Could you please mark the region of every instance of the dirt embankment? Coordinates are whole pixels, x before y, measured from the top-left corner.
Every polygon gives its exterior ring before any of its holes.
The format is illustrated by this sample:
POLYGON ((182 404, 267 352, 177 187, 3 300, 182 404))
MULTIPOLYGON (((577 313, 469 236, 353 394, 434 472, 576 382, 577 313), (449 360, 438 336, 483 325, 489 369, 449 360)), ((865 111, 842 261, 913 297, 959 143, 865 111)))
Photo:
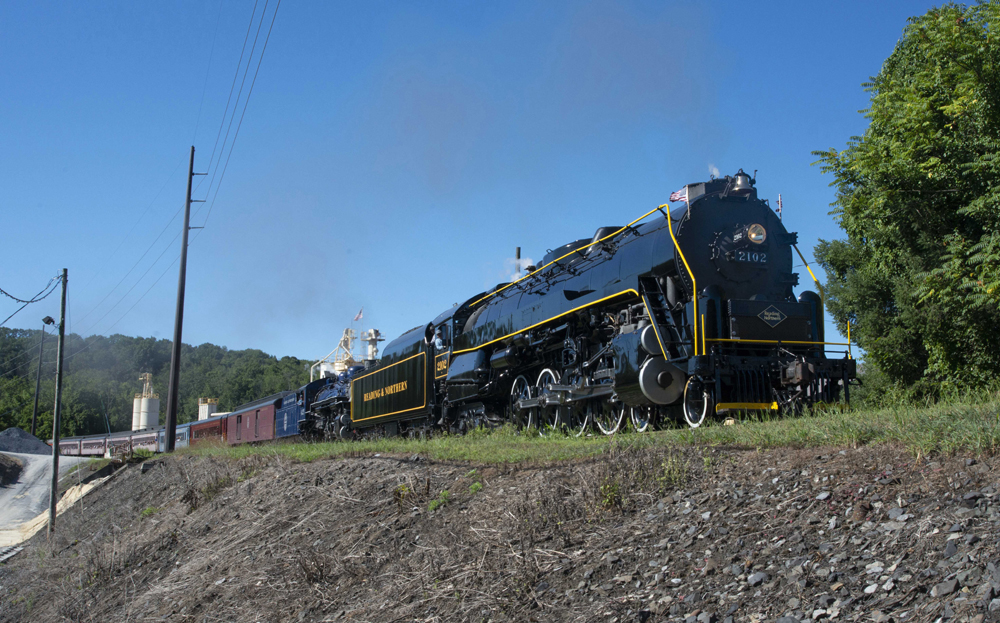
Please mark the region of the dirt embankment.
POLYGON ((1000 506, 997 502, 998 476, 992 461, 957 458, 917 461, 902 451, 886 448, 753 451, 733 449, 644 450, 618 453, 590 462, 539 468, 482 467, 386 457, 354 458, 295 464, 282 459, 253 457, 234 463, 179 455, 144 473, 130 466, 60 519, 54 557, 46 556, 43 534, 0 569, 0 621, 121 620, 216 621, 720 621, 983 621, 1000 616, 1000 506))
POLYGON ((23 465, 17 458, 0 453, 0 486, 6 486, 17 482, 18 477, 22 471, 23 465))

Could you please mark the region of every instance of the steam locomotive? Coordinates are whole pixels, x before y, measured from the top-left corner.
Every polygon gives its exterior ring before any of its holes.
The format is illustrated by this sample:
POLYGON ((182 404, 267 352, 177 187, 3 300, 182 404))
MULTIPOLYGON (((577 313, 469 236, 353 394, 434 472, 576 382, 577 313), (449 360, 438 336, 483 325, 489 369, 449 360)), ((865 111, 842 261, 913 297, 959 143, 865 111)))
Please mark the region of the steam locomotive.
POLYGON ((609 435, 629 421, 640 432, 657 422, 682 421, 695 428, 711 417, 743 411, 795 411, 806 405, 849 400, 849 388, 857 373, 849 349, 839 356, 828 356, 822 296, 812 291, 792 294, 799 279, 792 266, 797 234, 788 232, 767 201, 758 198, 754 179, 741 170, 734 175, 689 185, 671 197, 684 203, 673 211, 664 204, 625 226, 600 227, 592 237, 572 241, 547 253, 539 267, 529 267, 525 276, 472 297, 391 341, 371 367, 350 370, 316 396, 299 428, 304 435, 351 438, 376 429, 389 435, 435 428, 458 430, 510 422, 545 433, 554 429, 567 429, 579 435, 594 427, 609 435))

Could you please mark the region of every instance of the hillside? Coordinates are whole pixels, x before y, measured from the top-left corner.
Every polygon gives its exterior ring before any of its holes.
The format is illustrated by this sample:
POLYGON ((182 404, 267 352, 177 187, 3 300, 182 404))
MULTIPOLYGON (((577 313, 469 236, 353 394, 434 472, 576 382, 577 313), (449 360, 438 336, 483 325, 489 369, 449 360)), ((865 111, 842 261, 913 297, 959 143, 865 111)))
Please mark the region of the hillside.
MULTIPOLYGON (((137 338, 120 335, 82 337, 73 333, 66 337, 62 422, 64 435, 81 435, 106 432, 109 425, 112 431, 131 429, 133 395, 142 389, 138 376, 146 371, 153 373, 153 388, 161 394, 161 407, 165 408, 165 396, 168 383, 171 341, 151 338, 137 338)), ((291 357, 278 358, 254 349, 237 351, 207 343, 198 346, 182 345, 178 419, 181 423, 197 419, 197 398, 218 397, 220 411, 229 410, 241 404, 281 391, 298 388, 308 381, 310 362, 291 357)), ((30 431, 40 331, 0 328, 0 430, 14 426, 30 431)), ((51 335, 45 340, 38 431, 51 431, 56 341, 51 335)))
POLYGON ((979 621, 1000 608, 1000 514, 998 472, 992 458, 957 456, 918 459, 897 445, 850 448, 609 447, 597 457, 550 464, 495 464, 429 460, 418 455, 365 455, 300 463, 266 447, 241 459, 185 452, 162 460, 146 473, 129 466, 61 518, 51 557, 42 534, 0 569, 0 622, 77 620, 374 621, 783 621, 827 618, 856 621, 979 621))

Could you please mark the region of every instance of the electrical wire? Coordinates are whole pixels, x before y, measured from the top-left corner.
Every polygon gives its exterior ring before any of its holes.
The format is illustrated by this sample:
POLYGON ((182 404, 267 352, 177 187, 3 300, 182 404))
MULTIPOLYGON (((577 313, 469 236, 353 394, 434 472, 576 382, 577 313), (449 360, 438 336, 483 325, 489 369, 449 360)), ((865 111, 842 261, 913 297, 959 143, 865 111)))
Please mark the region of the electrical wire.
POLYGON ((220 0, 217 20, 210 52, 209 60, 206 69, 206 75, 203 86, 203 92, 200 100, 192 144, 195 144, 200 123, 200 119, 211 68, 214 55, 214 50, 221 21, 221 16, 223 4, 220 0))
MULTIPOLYGON (((109 332, 129 314, 138 304, 179 261, 179 255, 167 268, 133 304, 123 315, 104 331, 109 332)), ((81 335, 81 340, 86 341, 86 345, 72 354, 64 357, 64 364, 89 348, 98 341, 95 339, 88 342, 81 335)))
MULTIPOLYGON (((222 168, 222 172, 218 182, 215 187, 215 191, 212 202, 206 215, 206 222, 211 212, 217 197, 236 143, 256 81, 269 40, 280 4, 279 0, 272 15, 272 19, 260 54, 258 58, 258 63, 246 98, 244 104, 240 119, 237 125, 233 140, 229 145, 229 152, 227 156, 225 164, 222 168)), ((239 71, 242 64, 242 59, 245 52, 245 45, 248 39, 249 33, 256 14, 256 7, 258 3, 255 3, 241 53, 227 102, 222 121, 220 125, 216 140, 210 160, 209 167, 214 159, 215 154, 218 148, 219 138, 222 133, 222 127, 226 121, 226 116, 230 116, 226 134, 222 142, 224 151, 235 115, 236 109, 238 105, 249 69, 250 64, 253 60, 248 60, 247 66, 244 70, 240 89, 237 94, 237 98, 236 103, 233 108, 232 115, 228 115, 229 107, 236 79, 239 75, 239 71)), ((180 258, 178 257, 173 261, 138 299, 111 325, 105 331, 109 331, 119 324, 145 297, 177 263, 180 258)), ((81 319, 86 318, 104 302, 110 295, 135 269, 156 243, 162 236, 170 225, 176 218, 180 211, 178 211, 149 247, 129 271, 104 298, 81 319)), ((116 308, 141 281, 158 262, 169 248, 169 244, 165 250, 160 254, 133 285, 118 302, 106 311, 104 315, 92 324, 90 328, 96 327, 112 310, 116 308)), ((249 58, 251 59, 255 50, 262 24, 269 0, 265 0, 265 5, 258 23, 258 27, 254 42, 252 45, 249 58)), ((64 357, 64 363, 80 354, 90 348, 97 340, 92 340, 84 346, 84 347, 70 355, 64 357)), ((6 376, 32 361, 32 359, 3 375, 6 376)), ((218 171, 219 161, 215 162, 215 171, 218 171)), ((214 175, 208 187, 211 188, 214 182, 214 175)), ((172 239, 170 244, 176 241, 179 234, 172 239)), ((199 110, 199 123, 200 119, 201 104, 199 110)), ((221 19, 221 2, 220 5, 220 15, 219 19, 221 19)), ((202 102, 204 98, 204 91, 203 89, 202 102)), ((214 39, 213 41, 213 55, 214 53, 214 39)), ((200 232, 195 235, 195 240, 200 232)), ((197 133, 197 123, 195 132, 197 133)), ((221 162, 221 153, 219 160, 221 162)), ((51 362, 42 362, 45 363, 53 363, 51 362)))
POLYGON ((35 295, 36 296, 29 300, 24 300, 14 296, 10 294, 1 288, 0 287, 0 292, 18 303, 27 304, 34 303, 40 301, 45 297, 39 298, 39 297, 51 284, 55 280, 59 279, 59 276, 57 276, 52 278, 42 291, 35 295))
MULTIPOLYGON (((216 186, 212 201, 206 214, 205 219, 202 225, 204 227, 207 223, 215 203, 231 157, 237 140, 238 136, 252 93, 273 27, 280 4, 282 0, 278 0, 265 40, 251 84, 237 128, 233 141, 230 146, 230 150, 225 163, 219 182, 216 186)), ((203 231, 199 230, 195 238, 203 231)))
MULTIPOLYGON (((269 0, 265 0, 265 4, 258 22, 258 26, 255 36, 248 58, 248 62, 243 72, 243 76, 236 100, 233 106, 232 114, 229 116, 229 120, 225 135, 222 140, 222 146, 219 160, 215 161, 215 167, 211 177, 206 195, 210 192, 219 170, 219 164, 225 149, 239 103, 256 46, 269 0)), ((225 123, 225 115, 222 122, 225 123)), ((215 150, 213 148, 213 159, 215 150)), ((228 111, 228 101, 227 103, 227 113, 228 111)), ((239 73, 239 67, 236 72, 239 73)))
POLYGON ((110 307, 104 314, 90 325, 84 332, 88 332, 95 328, 102 320, 124 301, 127 297, 160 260, 177 240, 181 233, 177 233, 174 237, 155 260, 149 266, 146 270, 115 304, 110 307))
POLYGON ((166 232, 183 210, 183 206, 174 214, 161 231, 140 257, 129 270, 113 288, 92 308, 81 318, 81 322, 100 307, 100 306, 127 278, 138 266, 159 240, 166 232))
MULTIPOLYGON (((245 48, 254 19, 258 0, 255 0, 255 2, 241 51, 240 57, 235 71, 234 76, 222 119, 218 130, 217 135, 210 158, 207 170, 210 169, 212 164, 225 121, 228 114, 229 105, 235 85, 236 80, 239 75, 240 68, 242 65, 242 59, 245 53, 245 48)), ((195 188, 196 191, 204 180, 204 176, 195 188)))
POLYGON ((173 171, 172 171, 140 217, 136 221, 130 229, 121 240, 115 250, 110 254, 102 265, 80 289, 85 292, 88 287, 101 272, 120 249, 131 234, 149 211, 170 182, 172 178, 183 163, 185 159, 181 159, 173 171))
POLYGON ((18 301, 23 303, 23 305, 15 311, 2 322, 0 322, 0 327, 1 327, 18 313, 30 304, 38 302, 45 299, 54 291, 60 277, 54 277, 33 299, 26 301, 17 298, 5 292, 4 294, 18 301), (45 292, 47 288, 49 292, 45 292))

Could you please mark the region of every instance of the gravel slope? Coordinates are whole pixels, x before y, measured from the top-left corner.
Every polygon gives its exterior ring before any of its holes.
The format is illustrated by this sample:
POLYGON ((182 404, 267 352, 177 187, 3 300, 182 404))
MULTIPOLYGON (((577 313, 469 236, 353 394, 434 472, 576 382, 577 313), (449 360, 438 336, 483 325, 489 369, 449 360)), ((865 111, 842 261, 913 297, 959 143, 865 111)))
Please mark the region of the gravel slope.
POLYGON ((52 449, 48 444, 27 432, 16 427, 11 427, 0 432, 0 452, 27 454, 42 454, 51 455, 52 449))
POLYGON ((238 463, 177 455, 143 474, 135 466, 123 470, 62 519, 53 557, 44 557, 45 539, 36 537, 26 550, 0 568, 0 621, 137 620, 146 617, 174 621, 687 621, 972 621, 995 620, 1000 612, 1000 506, 997 502, 998 476, 990 457, 917 459, 893 447, 756 451, 722 448, 620 452, 591 462, 529 468, 433 463, 416 458, 368 457, 294 464, 282 459, 251 457, 238 463), (431 513, 427 508, 445 489, 448 500, 431 513))

